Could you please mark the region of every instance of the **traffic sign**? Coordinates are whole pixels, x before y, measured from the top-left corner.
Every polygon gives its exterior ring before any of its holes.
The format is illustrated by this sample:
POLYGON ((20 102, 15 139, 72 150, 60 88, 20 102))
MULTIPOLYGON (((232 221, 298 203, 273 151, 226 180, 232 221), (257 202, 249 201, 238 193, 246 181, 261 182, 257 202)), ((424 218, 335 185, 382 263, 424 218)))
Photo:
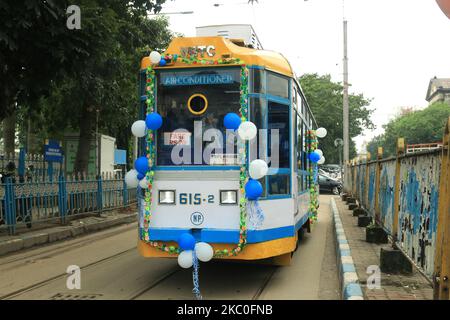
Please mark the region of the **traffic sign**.
POLYGON ((63 152, 62 147, 59 141, 55 140, 46 140, 46 144, 44 146, 44 160, 48 162, 63 162, 63 152))

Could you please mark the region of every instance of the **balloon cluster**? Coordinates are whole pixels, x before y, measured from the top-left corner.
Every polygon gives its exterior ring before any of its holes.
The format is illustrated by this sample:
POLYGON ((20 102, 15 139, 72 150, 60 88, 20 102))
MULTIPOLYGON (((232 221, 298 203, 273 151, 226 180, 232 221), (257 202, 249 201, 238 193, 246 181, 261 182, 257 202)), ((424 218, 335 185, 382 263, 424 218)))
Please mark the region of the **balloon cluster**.
POLYGON ((205 242, 200 242, 196 243, 195 239, 191 234, 186 232, 182 234, 178 239, 178 244, 181 251, 178 257, 178 264, 183 268, 192 268, 194 261, 194 251, 196 257, 201 261, 206 262, 210 261, 213 257, 214 253, 212 246, 205 242))
POLYGON ((176 62, 178 58, 178 56, 177 54, 171 55, 172 54, 167 54, 163 56, 158 52, 156 51, 152 51, 149 56, 151 63, 163 67, 173 62, 176 62))
MULTIPOLYGON (((323 150, 317 149, 318 143, 316 138, 312 140, 311 140, 309 144, 308 145, 310 152, 308 157, 309 159, 312 163, 321 165, 325 163, 325 158, 322 151, 323 150)), ((327 134, 327 130, 324 128, 318 128, 315 133, 315 136, 319 138, 325 138, 327 134)))
POLYGON ((318 200, 317 175, 317 165, 323 157, 323 152, 318 148, 317 131, 308 130, 306 134, 307 145, 309 153, 309 158, 311 163, 308 169, 309 175, 308 175, 310 199, 309 210, 311 214, 310 221, 312 223, 317 220, 318 206, 318 200))
MULTIPOLYGON (((134 188, 139 185, 142 189, 147 189, 149 186, 149 182, 146 175, 150 168, 153 164, 145 155, 136 159, 134 165, 135 169, 128 171, 125 176, 125 182, 129 188, 134 188)), ((145 121, 139 120, 133 123, 131 130, 133 135, 139 138, 144 137, 148 133, 147 130, 158 130, 161 126, 163 121, 161 116, 156 112, 152 112, 147 115, 145 121)))
MULTIPOLYGON (((262 195, 263 191, 262 184, 257 180, 262 178, 267 175, 268 171, 268 165, 264 160, 258 159, 251 162, 249 168, 249 172, 251 179, 248 180, 245 186, 245 193, 248 200, 256 200, 262 195)), ((249 121, 245 121, 235 113, 228 113, 224 118, 224 125, 226 129, 237 131, 240 138, 244 141, 249 141, 254 139, 257 135, 257 130, 256 126, 253 122, 249 121)))

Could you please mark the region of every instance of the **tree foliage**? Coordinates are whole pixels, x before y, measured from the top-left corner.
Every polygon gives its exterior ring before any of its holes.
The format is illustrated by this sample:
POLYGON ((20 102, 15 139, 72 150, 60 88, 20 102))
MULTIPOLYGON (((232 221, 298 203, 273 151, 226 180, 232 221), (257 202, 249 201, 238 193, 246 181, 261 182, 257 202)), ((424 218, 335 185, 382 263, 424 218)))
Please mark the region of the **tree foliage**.
POLYGON ((122 37, 128 37, 128 41, 136 41, 136 28, 149 11, 159 11, 164 0, 134 0, 130 1, 114 0, 80 0, 76 1, 58 0, 27 0, 23 1, 0 1, 0 79, 0 121, 24 104, 34 104, 40 97, 49 93, 50 83, 59 80, 59 76, 65 73, 81 69, 85 63, 93 63, 92 58, 95 53, 106 53, 104 43, 108 40, 113 41, 118 40, 107 33, 115 28, 123 27, 125 22, 136 27, 128 32, 122 29, 122 37), (67 15, 66 10, 71 5, 77 5, 81 8, 82 18, 82 30, 71 30, 67 28, 66 23, 67 15))
POLYGON ((439 102, 433 104, 422 110, 412 112, 401 115, 387 123, 383 127, 385 131, 382 135, 375 137, 367 146, 368 151, 373 152, 379 146, 383 147, 383 155, 386 157, 396 155, 396 148, 397 138, 404 137, 407 144, 411 144, 432 143, 442 141, 444 126, 446 121, 450 115, 450 104, 439 102))
POLYGON ((166 47, 172 36, 166 19, 149 19, 147 14, 151 11, 158 12, 165 0, 100 0, 52 1, 27 0, 16 2, 0 2, 0 59, 6 63, 1 66, 0 73, 1 87, 0 92, 1 120, 14 111, 18 112, 18 119, 30 119, 36 133, 43 138, 62 137, 66 129, 80 132, 80 140, 75 167, 77 171, 87 171, 89 141, 95 132, 96 116, 99 112, 99 131, 117 137, 118 147, 127 148, 130 137, 129 129, 130 123, 137 115, 138 93, 138 73, 140 59, 152 49, 160 49, 166 47), (81 29, 70 30, 66 26, 66 10, 69 5, 78 5, 81 10, 81 29))
MULTIPOLYGON (((339 163, 339 158, 338 149, 333 145, 336 138, 343 138, 343 86, 339 83, 332 82, 330 75, 321 76, 317 74, 305 74, 299 80, 307 100, 316 119, 318 126, 326 128, 328 132, 327 136, 319 141, 319 148, 323 150, 327 163, 339 163)), ((363 94, 351 94, 349 97, 349 134, 350 138, 354 138, 362 133, 364 129, 373 129, 374 126, 370 118, 373 111, 367 108, 370 104, 371 100, 364 97, 363 94)), ((350 158, 356 156, 356 151, 355 144, 352 139, 350 142, 350 158)))

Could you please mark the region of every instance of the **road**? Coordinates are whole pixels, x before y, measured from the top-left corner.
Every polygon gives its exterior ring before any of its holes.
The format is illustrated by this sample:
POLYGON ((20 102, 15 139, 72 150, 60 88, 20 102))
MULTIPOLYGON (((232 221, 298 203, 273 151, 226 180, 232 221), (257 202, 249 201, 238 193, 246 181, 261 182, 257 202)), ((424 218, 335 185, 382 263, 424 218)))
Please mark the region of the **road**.
MULTIPOLYGON (((192 271, 179 268, 176 259, 147 259, 140 257, 136 249, 137 235, 136 224, 131 224, 38 248, 0 258, 0 299, 139 299, 192 299, 192 271), (68 275, 66 271, 71 264, 81 267, 81 289, 69 290, 66 285, 68 275)), ((321 206, 318 221, 311 234, 306 234, 293 258, 291 266, 279 267, 248 263, 214 261, 200 264, 200 287, 202 295, 206 299, 339 299, 339 294, 331 215, 329 207, 329 196, 320 195, 321 206)))

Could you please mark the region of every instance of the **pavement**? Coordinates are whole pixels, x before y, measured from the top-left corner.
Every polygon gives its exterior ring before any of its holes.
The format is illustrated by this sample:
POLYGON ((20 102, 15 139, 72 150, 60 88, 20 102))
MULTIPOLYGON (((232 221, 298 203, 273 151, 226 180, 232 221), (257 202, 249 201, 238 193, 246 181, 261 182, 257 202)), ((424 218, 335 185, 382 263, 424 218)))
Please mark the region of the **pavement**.
POLYGON ((334 197, 351 255, 356 271, 358 277, 358 281, 362 289, 365 300, 433 300, 433 289, 431 283, 414 267, 412 275, 396 274, 391 274, 380 272, 381 278, 378 287, 373 280, 374 270, 379 270, 380 258, 380 252, 381 248, 390 248, 391 244, 376 244, 366 242, 365 228, 358 227, 357 222, 358 218, 353 216, 353 212, 349 210, 347 205, 338 197, 334 197))
MULTIPOLYGON (((74 300, 123 299, 149 300, 154 299, 194 299, 192 292, 192 269, 183 269, 178 266, 176 259, 158 258, 149 259, 141 257, 136 249, 137 231, 137 223, 131 223, 57 242, 13 253, 0 257, 0 299, 74 300), (78 266, 80 270, 80 289, 69 290, 67 286, 70 275, 67 270, 69 266, 78 266)), ((320 195, 319 221, 313 226, 312 233, 306 233, 293 257, 292 265, 280 267, 246 262, 230 262, 215 260, 206 263, 200 262, 199 277, 200 289, 204 299, 210 300, 215 299, 237 300, 248 299, 290 299, 325 299, 340 300, 340 290, 337 276, 333 221, 329 204, 331 196, 320 195)))
POLYGON ((347 239, 336 203, 333 196, 330 200, 331 212, 332 210, 333 218, 335 232, 336 250, 338 274, 340 281, 341 291, 341 295, 344 300, 364 300, 364 297, 356 270, 353 260, 351 251, 347 239))
POLYGON ((70 221, 64 226, 57 222, 53 223, 35 223, 31 229, 23 228, 18 229, 16 235, 9 236, 4 229, 0 236, 0 256, 41 245, 44 245, 59 241, 102 230, 123 224, 129 223, 136 221, 137 213, 134 209, 128 208, 124 208, 115 210, 105 211, 99 215, 93 216, 89 216, 70 221))

